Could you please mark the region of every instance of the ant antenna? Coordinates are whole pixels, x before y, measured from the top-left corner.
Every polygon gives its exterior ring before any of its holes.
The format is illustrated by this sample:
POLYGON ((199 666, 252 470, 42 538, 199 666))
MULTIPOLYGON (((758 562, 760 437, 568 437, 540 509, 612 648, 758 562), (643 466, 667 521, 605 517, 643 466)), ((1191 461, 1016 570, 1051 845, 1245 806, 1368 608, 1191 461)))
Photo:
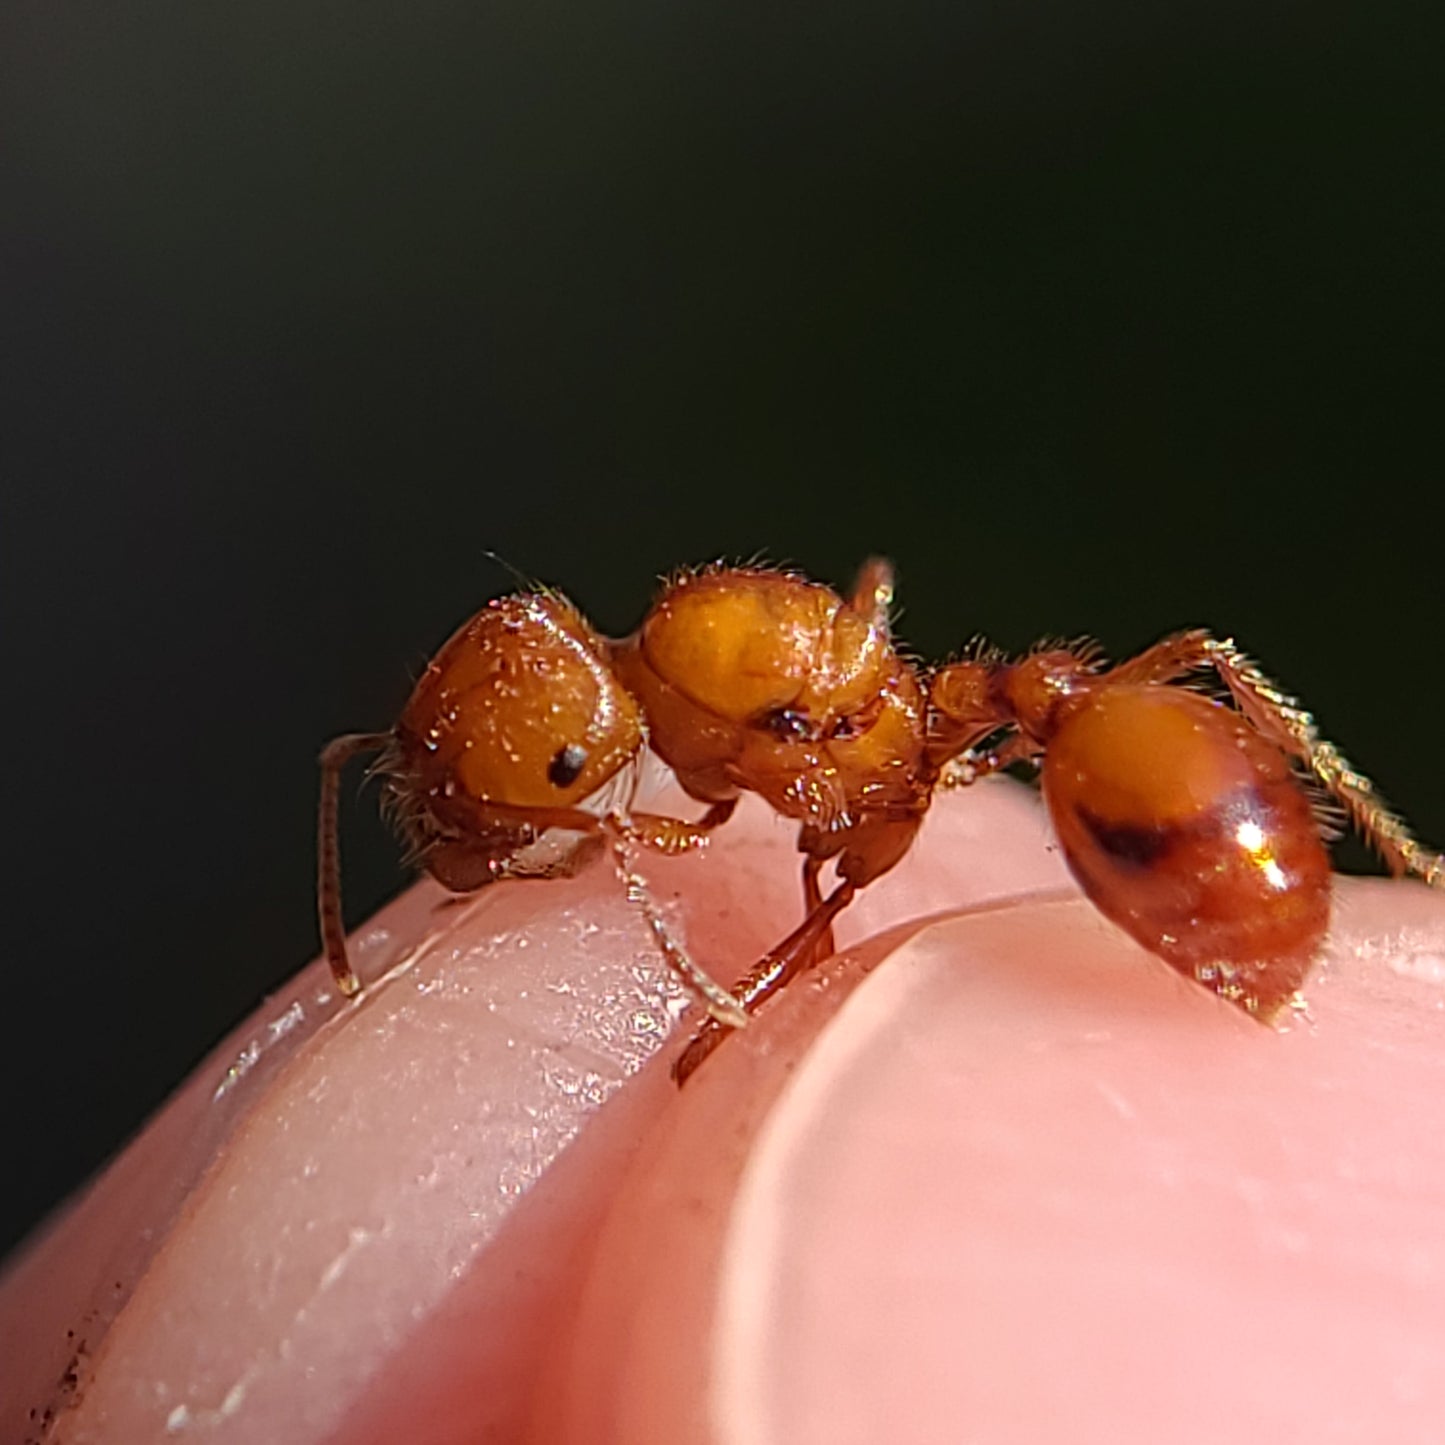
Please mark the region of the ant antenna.
POLYGON ((318 912, 324 952, 338 988, 345 997, 354 997, 360 990, 361 984, 348 959, 342 905, 340 862, 338 834, 339 786, 342 769, 355 757, 385 748, 391 741, 391 733, 342 735, 327 744, 319 758, 321 772, 318 814, 318 912))

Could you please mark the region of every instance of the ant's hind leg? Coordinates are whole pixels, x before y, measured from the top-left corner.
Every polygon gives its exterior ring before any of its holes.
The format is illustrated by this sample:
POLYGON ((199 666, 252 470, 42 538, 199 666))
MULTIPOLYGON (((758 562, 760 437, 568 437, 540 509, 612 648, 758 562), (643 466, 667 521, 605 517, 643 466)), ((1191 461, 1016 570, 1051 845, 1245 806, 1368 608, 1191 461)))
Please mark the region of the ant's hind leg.
POLYGON ((1167 683, 1177 680, 1190 672, 1213 665, 1210 650, 1215 640, 1206 629, 1192 629, 1174 634, 1154 644, 1135 656, 1108 668, 1107 675, 1111 682, 1142 685, 1167 683))
POLYGON ((1445 889, 1445 856, 1416 841, 1403 820, 1386 806, 1368 777, 1356 771, 1334 745, 1320 737, 1312 716, 1268 678, 1231 640, 1206 639, 1208 658, 1245 716, 1269 739, 1302 762, 1344 809, 1365 840, 1376 850, 1393 874, 1418 876, 1429 886, 1445 889))
MULTIPOLYGON (((831 931, 832 920, 853 900, 857 890, 853 883, 844 880, 814 909, 798 928, 765 956, 734 988, 732 997, 749 1015, 812 963, 820 936, 831 931)), ((674 1064, 673 1077, 681 1086, 726 1037, 726 1031, 714 1020, 709 1020, 698 1031, 674 1064)))
POLYGON ((1366 842, 1376 850, 1394 875, 1415 875, 1433 887, 1445 887, 1445 856, 1422 845, 1380 798, 1371 780, 1353 768, 1335 746, 1320 737, 1312 715, 1270 679, 1229 639, 1218 639, 1202 628, 1176 634, 1109 671, 1110 680, 1134 683, 1170 682, 1195 669, 1213 668, 1242 714, 1270 741, 1303 764, 1333 798, 1339 802, 1366 842))
MULTIPOLYGON (((822 859, 810 855, 804 859, 802 880, 803 884, 805 918, 810 916, 823 905, 823 899, 818 879, 823 863, 822 859)), ((821 962, 837 951, 832 924, 818 938, 811 962, 821 962)))

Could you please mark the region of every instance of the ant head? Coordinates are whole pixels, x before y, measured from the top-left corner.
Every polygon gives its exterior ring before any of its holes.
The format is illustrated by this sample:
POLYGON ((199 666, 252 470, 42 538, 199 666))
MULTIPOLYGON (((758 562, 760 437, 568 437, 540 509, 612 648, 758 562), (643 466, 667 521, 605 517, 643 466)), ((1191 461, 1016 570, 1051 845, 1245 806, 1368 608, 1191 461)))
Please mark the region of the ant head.
POLYGON ((640 750, 643 734, 637 705, 613 674, 604 644, 565 598, 538 591, 496 599, 461 628, 441 649, 415 688, 396 729, 394 776, 421 793, 460 794, 470 800, 524 807, 575 805, 613 779, 640 750))

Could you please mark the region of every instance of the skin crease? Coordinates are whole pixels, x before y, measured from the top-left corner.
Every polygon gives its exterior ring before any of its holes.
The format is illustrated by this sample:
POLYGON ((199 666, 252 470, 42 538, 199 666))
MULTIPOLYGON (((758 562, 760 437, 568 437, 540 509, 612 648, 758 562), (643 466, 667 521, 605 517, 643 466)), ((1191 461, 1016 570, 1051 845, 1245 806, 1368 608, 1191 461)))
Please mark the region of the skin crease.
MULTIPOLYGON (((73 1367, 80 1387, 49 1438, 62 1441, 597 1441, 1436 1440, 1445 1410, 1445 1146, 1432 1122, 1445 1077, 1445 897, 1412 883, 1342 880, 1328 955, 1307 989, 1313 1015, 1272 1032, 1185 982, 1097 916, 1067 880, 1035 797, 1006 779, 938 799, 915 851, 839 920, 840 958, 796 985, 678 1094, 665 1070, 695 1016, 675 989, 604 865, 566 882, 512 884, 455 907, 423 883, 353 937, 364 996, 339 1006, 315 964, 224 1044, 82 1201, 0 1281, 0 1438, 25 1440, 73 1367)), ((647 865, 655 893, 705 965, 739 971, 793 924, 799 905, 792 831, 749 801, 703 856, 647 865)))

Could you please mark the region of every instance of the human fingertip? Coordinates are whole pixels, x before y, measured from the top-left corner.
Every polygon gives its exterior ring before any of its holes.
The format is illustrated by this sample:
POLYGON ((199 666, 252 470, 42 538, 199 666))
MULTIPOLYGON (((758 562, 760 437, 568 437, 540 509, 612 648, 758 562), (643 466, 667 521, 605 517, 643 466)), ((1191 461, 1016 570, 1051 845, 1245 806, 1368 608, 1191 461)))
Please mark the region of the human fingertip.
POLYGON ((1445 1383, 1425 1364, 1445 1347, 1445 1330, 1429 1282, 1445 1271, 1445 1248, 1432 1224, 1445 1200, 1445 1147, 1423 1123, 1419 1103, 1445 1081, 1441 1053, 1417 1047, 1422 1031, 1440 1037, 1441 995, 1418 965, 1445 947, 1445 910, 1421 888, 1343 884, 1342 916, 1312 1023, 1274 1032, 1173 974, 1075 900, 981 908, 880 943, 881 952, 836 962, 782 999, 755 1033, 718 1051, 657 1127, 617 1193, 580 1294, 538 1389, 533 1442, 671 1440, 696 1445, 773 1445, 903 1438, 911 1441, 1163 1438, 1194 1443, 1230 1438, 1316 1439, 1341 1425, 1356 1438, 1424 1439, 1445 1406, 1445 1383), (1371 1187, 1407 1171, 1409 1190, 1371 1187), (1218 1341, 1229 1340, 1227 1369, 1212 1361, 1218 1341))

